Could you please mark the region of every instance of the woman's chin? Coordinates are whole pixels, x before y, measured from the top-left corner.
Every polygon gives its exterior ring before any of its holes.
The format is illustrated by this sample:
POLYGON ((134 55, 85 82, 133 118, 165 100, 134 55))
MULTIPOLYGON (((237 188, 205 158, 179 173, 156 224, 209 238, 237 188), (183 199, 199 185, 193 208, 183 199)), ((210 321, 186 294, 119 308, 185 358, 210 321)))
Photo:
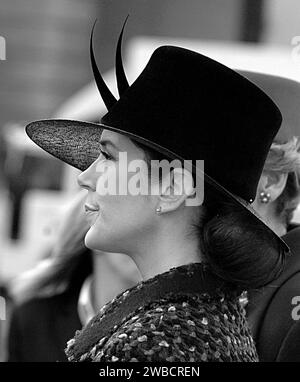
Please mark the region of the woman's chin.
POLYGON ((105 240, 103 232, 101 236, 101 231, 100 231, 93 226, 88 230, 88 231, 85 236, 85 238, 84 242, 86 247, 92 250, 98 250, 100 251, 111 252, 109 243, 112 243, 112 239, 105 240))
POLYGON ((86 247, 92 250, 103 250, 99 247, 101 246, 101 242, 99 242, 99 234, 97 235, 95 231, 93 226, 91 226, 87 233, 86 233, 84 241, 86 247))

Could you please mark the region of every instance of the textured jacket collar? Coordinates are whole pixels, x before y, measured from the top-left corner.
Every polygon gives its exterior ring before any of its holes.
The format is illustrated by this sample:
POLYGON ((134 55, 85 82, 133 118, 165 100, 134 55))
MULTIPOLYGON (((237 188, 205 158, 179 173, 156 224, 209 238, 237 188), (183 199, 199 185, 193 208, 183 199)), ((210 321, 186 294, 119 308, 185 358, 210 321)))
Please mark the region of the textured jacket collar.
POLYGON ((153 301, 161 299, 170 293, 182 293, 195 295, 205 293, 211 295, 218 294, 219 292, 230 287, 223 281, 212 274, 207 267, 200 263, 193 263, 172 269, 149 280, 141 282, 132 288, 119 295, 114 299, 103 307, 100 311, 86 326, 82 331, 76 332, 75 338, 69 341, 66 351, 68 357, 73 360, 77 360, 95 344, 104 337, 111 334, 117 326, 125 322, 128 315, 134 312, 142 306, 144 306, 153 301))

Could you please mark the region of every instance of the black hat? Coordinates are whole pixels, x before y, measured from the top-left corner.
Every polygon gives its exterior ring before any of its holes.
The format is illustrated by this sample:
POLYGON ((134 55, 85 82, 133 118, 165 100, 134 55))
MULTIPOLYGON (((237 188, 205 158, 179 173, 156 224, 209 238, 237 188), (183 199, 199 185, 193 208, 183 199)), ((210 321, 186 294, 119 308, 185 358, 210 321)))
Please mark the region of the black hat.
POLYGON ((162 46, 155 50, 145 68, 131 86, 127 82, 121 59, 121 34, 117 48, 116 65, 117 79, 120 99, 116 100, 107 87, 96 66, 91 40, 91 60, 96 82, 102 97, 108 109, 108 113, 102 118, 99 124, 79 121, 63 120, 43 120, 30 123, 26 128, 27 133, 32 140, 46 151, 78 169, 84 170, 99 156, 99 142, 102 129, 111 130, 127 136, 161 152, 172 158, 191 160, 204 160, 205 180, 222 192, 245 207, 253 214, 256 214, 249 204, 255 199, 257 186, 269 148, 281 124, 281 113, 273 101, 260 89, 247 79, 231 69, 201 54, 177 46, 162 46))

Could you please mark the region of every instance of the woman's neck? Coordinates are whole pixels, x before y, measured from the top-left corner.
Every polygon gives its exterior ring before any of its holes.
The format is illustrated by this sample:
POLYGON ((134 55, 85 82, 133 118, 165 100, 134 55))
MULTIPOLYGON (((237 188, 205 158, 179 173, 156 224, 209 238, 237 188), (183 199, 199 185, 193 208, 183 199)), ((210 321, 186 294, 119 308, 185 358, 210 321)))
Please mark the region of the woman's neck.
POLYGON ((144 241, 143 246, 138 252, 131 255, 132 258, 136 264, 142 276, 143 280, 146 280, 169 270, 169 269, 190 263, 201 262, 201 255, 198 243, 195 239, 183 234, 181 230, 174 230, 174 227, 165 227, 160 230, 159 234, 155 236, 155 241, 153 238, 147 242, 144 241))
POLYGON ((270 224, 270 228, 280 237, 286 234, 287 233, 287 229, 286 225, 282 223, 282 222, 278 220, 279 221, 274 221, 270 224))
POLYGON ((269 209, 268 213, 266 214, 267 218, 267 223, 272 230, 280 237, 286 234, 287 232, 287 226, 282 216, 278 215, 277 210, 276 212, 276 207, 275 202, 269 209))
POLYGON ((141 280, 141 276, 134 262, 127 256, 123 254, 113 253, 109 253, 98 251, 93 252, 93 265, 94 269, 93 273, 92 294, 92 304, 96 312, 105 304, 115 297, 121 292, 137 284, 141 280))
POLYGON ((100 251, 95 252, 93 256, 94 270, 94 281, 93 285, 94 305, 97 310, 121 292, 135 285, 142 280, 146 280, 173 268, 191 263, 201 262, 201 255, 198 242, 195 238, 186 234, 182 228, 170 225, 165 225, 162 227, 158 227, 157 231, 153 236, 145 237, 138 242, 141 243, 140 248, 135 248, 129 256, 122 254, 100 252, 100 251))
POLYGON ((277 202, 275 201, 268 204, 263 204, 256 200, 254 201, 253 207, 259 214, 267 226, 271 229, 279 236, 283 236, 287 231, 287 227, 281 216, 278 214, 277 209, 277 202))

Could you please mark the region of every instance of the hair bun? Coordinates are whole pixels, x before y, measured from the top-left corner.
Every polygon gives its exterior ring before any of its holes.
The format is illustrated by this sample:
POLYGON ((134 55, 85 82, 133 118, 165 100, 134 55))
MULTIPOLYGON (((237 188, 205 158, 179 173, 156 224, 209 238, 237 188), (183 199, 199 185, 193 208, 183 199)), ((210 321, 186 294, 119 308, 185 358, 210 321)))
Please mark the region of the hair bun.
POLYGON ((278 277, 283 269, 285 262, 285 254, 272 232, 264 227, 256 218, 240 207, 230 203, 225 205, 219 210, 217 215, 207 221, 202 228, 202 242, 204 253, 206 260, 216 274, 225 280, 244 290, 262 287, 278 277))

